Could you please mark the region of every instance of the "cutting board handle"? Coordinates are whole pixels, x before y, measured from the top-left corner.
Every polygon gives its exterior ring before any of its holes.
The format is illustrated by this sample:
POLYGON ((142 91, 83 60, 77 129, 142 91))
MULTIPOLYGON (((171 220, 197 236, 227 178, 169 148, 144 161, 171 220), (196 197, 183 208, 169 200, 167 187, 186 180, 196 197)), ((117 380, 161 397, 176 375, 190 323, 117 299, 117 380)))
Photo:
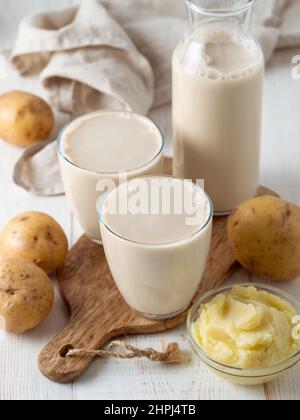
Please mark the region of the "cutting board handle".
POLYGON ((53 381, 61 383, 67 383, 73 381, 81 375, 93 361, 93 357, 66 357, 69 350, 76 349, 82 349, 93 350, 102 348, 112 339, 119 335, 118 331, 107 331, 98 323, 99 328, 96 337, 94 325, 89 318, 87 323, 83 322, 81 323, 70 321, 69 325, 52 340, 43 350, 39 356, 39 366, 40 370, 45 377, 53 381))

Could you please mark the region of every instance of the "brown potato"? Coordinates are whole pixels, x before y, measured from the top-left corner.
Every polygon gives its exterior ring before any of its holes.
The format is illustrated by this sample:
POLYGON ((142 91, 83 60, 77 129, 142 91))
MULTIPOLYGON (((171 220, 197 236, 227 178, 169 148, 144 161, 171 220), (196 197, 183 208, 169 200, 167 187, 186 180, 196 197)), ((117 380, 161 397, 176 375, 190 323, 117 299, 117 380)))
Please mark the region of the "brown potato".
POLYGON ((39 325, 49 314, 53 306, 54 298, 54 292, 52 284, 50 280, 44 272, 34 264, 26 260, 12 259, 0 261, 0 315, 4 318, 6 330, 15 333, 22 333, 32 329, 39 325))
POLYGON ((287 281, 292 280, 300 276, 300 208, 294 205, 275 197, 269 196, 263 196, 255 198, 244 203, 239 206, 229 219, 228 226, 228 235, 237 260, 239 261, 241 265, 251 272, 260 276, 276 281, 287 281))
POLYGON ((46 102, 37 96, 25 92, 15 91, 0 96, 0 137, 10 143, 20 147, 25 147, 34 143, 48 139, 49 136, 54 126, 54 115, 52 110, 46 102))
POLYGON ((13 258, 18 258, 31 261, 37 265, 47 273, 49 273, 63 266, 68 250, 68 241, 64 232, 58 223, 51 217, 43 213, 35 212, 29 212, 18 216, 9 222, 0 233, 0 259, 13 258))

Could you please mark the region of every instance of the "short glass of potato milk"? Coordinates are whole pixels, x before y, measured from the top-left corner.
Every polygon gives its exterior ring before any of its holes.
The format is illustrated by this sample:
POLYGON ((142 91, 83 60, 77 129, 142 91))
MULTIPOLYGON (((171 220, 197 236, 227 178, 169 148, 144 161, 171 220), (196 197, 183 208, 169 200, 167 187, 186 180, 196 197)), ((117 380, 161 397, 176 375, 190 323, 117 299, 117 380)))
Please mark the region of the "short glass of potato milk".
POLYGON ((116 284, 125 300, 132 309, 146 319, 161 320, 174 317, 185 311, 189 306, 200 284, 205 270, 210 248, 212 232, 213 206, 210 199, 199 185, 187 180, 165 176, 148 176, 135 179, 121 185, 108 193, 98 201, 98 208, 103 244, 108 263, 116 284))
POLYGON ((57 146, 62 177, 67 197, 72 210, 82 229, 93 242, 102 243, 96 206, 98 198, 108 191, 116 186, 124 179, 130 179, 146 175, 163 173, 164 139, 160 130, 152 121, 145 117, 128 111, 99 111, 79 117, 64 128, 60 134, 57 142, 57 146))

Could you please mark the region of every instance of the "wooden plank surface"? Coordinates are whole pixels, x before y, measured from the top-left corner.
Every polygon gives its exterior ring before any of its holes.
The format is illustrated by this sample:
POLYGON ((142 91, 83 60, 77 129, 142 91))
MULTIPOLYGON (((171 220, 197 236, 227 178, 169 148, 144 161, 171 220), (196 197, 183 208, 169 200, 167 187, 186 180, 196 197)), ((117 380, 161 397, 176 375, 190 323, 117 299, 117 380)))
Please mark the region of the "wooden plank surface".
MULTIPOLYGON (((39 328, 32 333, 21 336, 10 336, 5 340, 0 340, 0 400, 9 399, 89 400, 94 399, 179 399, 183 400, 192 399, 230 400, 299 399, 300 393, 300 365, 282 378, 265 387, 244 388, 231 385, 215 377, 199 364, 195 356, 187 366, 162 366, 142 360, 136 361, 97 360, 77 383, 66 385, 53 384, 42 377, 38 370, 36 361, 38 353, 54 334, 67 323, 67 314, 64 304, 57 298, 55 307, 49 319, 39 328)), ((276 53, 267 71, 265 103, 265 121, 261 183, 267 185, 285 198, 300 204, 300 121, 299 117, 300 101, 300 82, 291 78, 291 61, 293 56, 300 53, 299 49, 276 53)), ((23 211, 36 210, 49 212, 62 224, 73 244, 81 234, 80 229, 66 208, 65 198, 40 198, 29 195, 13 185, 11 178, 14 163, 20 155, 20 151, 0 142, 0 225, 6 223, 8 219, 23 211)), ((185 335, 185 329, 182 327, 162 335, 144 336, 129 338, 129 342, 139 346, 152 346, 159 349, 167 342, 177 340, 182 348, 188 350, 185 335)), ((12 71, 5 82, 0 81, 0 92, 13 88, 19 83, 19 87, 43 94, 38 84, 30 79, 18 83, 16 75, 12 71)), ((22 7, 29 9, 28 3, 34 0, 1 0, 0 6, 7 8, 7 4, 14 3, 20 14, 22 7)), ((257 279, 240 269, 230 280, 232 283, 257 279)), ((280 286, 300 299, 300 281, 280 286)), ((15 25, 14 8, 10 12, 5 14, 5 19, 15 25)), ((35 1, 44 8, 52 4, 53 0, 35 1)), ((67 117, 59 116, 62 120, 67 117)), ((59 0, 60 5, 64 0, 59 0)))

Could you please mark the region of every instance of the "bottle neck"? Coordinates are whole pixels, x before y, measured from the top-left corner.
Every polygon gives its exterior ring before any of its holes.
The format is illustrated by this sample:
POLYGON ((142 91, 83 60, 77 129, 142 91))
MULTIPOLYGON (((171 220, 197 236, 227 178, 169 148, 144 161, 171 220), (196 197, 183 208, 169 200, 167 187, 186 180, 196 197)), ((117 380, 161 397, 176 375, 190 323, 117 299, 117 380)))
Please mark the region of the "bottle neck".
POLYGON ((246 35, 250 33, 252 16, 253 0, 244 0, 244 2, 239 1, 235 2, 241 6, 234 8, 235 1, 231 2, 231 8, 226 8, 227 0, 220 0, 215 3, 220 8, 212 9, 211 6, 215 0, 211 1, 210 5, 210 9, 206 9, 204 5, 207 5, 207 0, 185 0, 189 18, 189 31, 193 32, 197 26, 208 24, 216 24, 225 25, 230 23, 246 35))

